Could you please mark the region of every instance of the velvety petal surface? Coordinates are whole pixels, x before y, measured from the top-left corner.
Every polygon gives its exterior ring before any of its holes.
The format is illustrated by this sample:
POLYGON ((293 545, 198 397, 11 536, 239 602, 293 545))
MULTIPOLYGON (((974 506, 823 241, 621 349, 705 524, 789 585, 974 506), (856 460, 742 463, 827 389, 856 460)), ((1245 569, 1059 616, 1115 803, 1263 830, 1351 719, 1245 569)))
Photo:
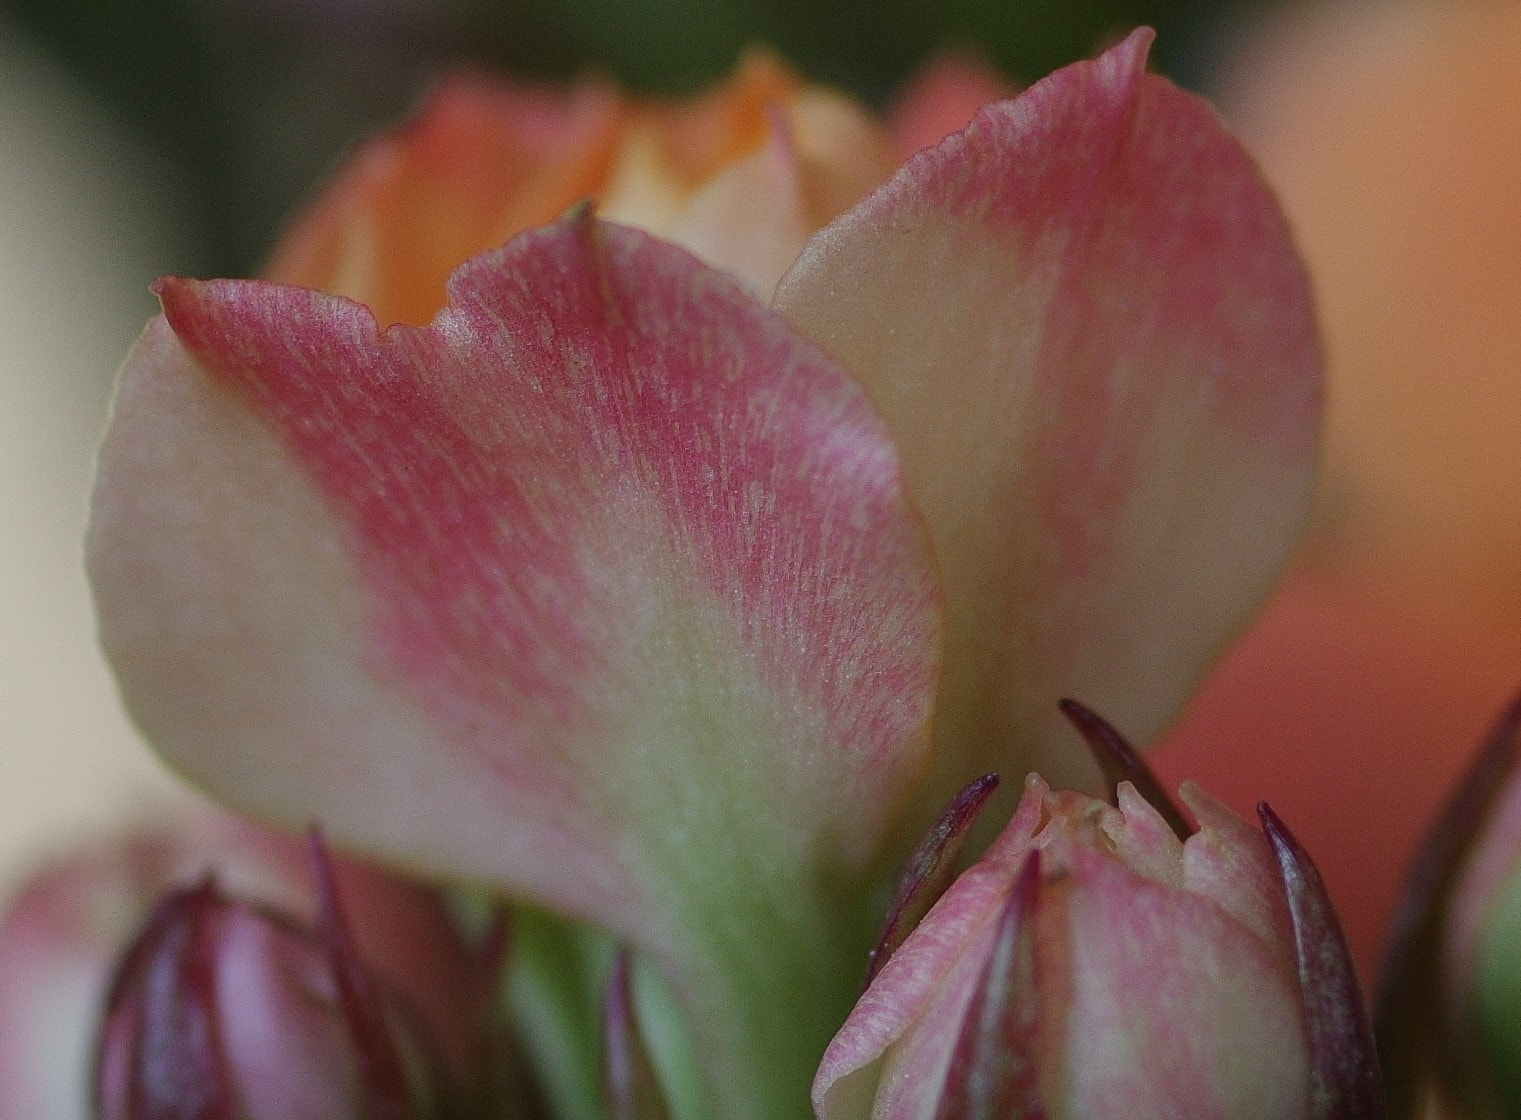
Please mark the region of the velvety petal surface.
POLYGON ((1063 69, 1015 99, 985 108, 965 130, 915 158, 866 202, 817 235, 778 290, 776 306, 861 376, 895 432, 915 497, 927 515, 946 584, 949 633, 936 725, 936 805, 981 770, 1037 767, 1059 785, 1087 779, 1055 704, 1064 694, 1079 697, 1141 744, 1156 735, 1274 578, 1305 511, 1314 454, 1321 360, 1306 279, 1277 206, 1249 158, 1204 103, 1143 70, 1150 33, 1139 32, 1095 61, 1063 69))
MULTIPOLYGON (((1300 1120, 1308 1114, 1308 1073, 1297 978, 1283 969, 1277 953, 1206 896, 1170 889, 1090 851, 1076 859, 1069 879, 1053 886, 1053 908, 1064 911, 1066 954, 1049 954, 1043 984, 1066 994, 1059 1069, 1047 1070, 1054 1097, 1067 1102, 1068 1110, 1057 1114, 1100 1120, 1184 1116, 1201 1120, 1300 1120)), ((1041 944, 1057 944, 1050 934, 1041 944)))
POLYGON ((939 635, 939 599, 922 526, 907 504, 887 430, 849 375, 729 278, 672 247, 581 214, 476 259, 451 280, 451 304, 429 328, 378 328, 365 307, 310 291, 255 282, 163 283, 164 310, 127 364, 102 464, 89 552, 106 642, 131 710, 166 757, 194 780, 246 809, 294 823, 317 820, 332 838, 437 873, 483 880, 606 924, 653 951, 690 1005, 725 1117, 796 1112, 818 1053, 847 1008, 870 937, 858 884, 889 817, 923 769, 939 635))

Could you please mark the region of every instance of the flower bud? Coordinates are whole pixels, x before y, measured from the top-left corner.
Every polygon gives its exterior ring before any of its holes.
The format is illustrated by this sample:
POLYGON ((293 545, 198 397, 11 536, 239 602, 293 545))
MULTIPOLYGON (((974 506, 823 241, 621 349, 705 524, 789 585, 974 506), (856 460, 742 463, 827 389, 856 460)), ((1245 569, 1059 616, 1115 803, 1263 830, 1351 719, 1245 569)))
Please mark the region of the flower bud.
POLYGON ((1435 1111, 1462 1116, 1521 1117, 1521 922, 1521 700, 1510 704, 1426 837, 1408 878, 1379 990, 1378 1029, 1380 1051, 1391 1073, 1391 1112, 1397 1118, 1423 1116, 1435 1111))
POLYGON ((377 986, 345 940, 315 934, 248 904, 222 897, 209 880, 164 898, 123 960, 112 989, 103 1024, 97 1078, 97 1109, 100 1120, 166 1120, 200 1116, 231 1120, 420 1120, 442 1114, 443 1079, 418 1026, 393 998, 383 1007, 375 1003, 377 986), (363 994, 355 1001, 352 981, 356 979, 363 994))
POLYGON ((1033 775, 1013 819, 981 860, 961 875, 881 970, 826 1053, 813 1090, 820 1120, 914 1120, 984 1116, 1297 1118, 1375 1115, 1357 1108, 1377 1098, 1377 1075, 1348 958, 1307 860, 1264 806, 1265 837, 1193 785, 1180 791, 1198 829, 1180 838, 1168 818, 1125 781, 1116 785, 1114 806, 1078 793, 1057 792, 1033 775), (1320 992, 1307 993, 1306 976, 1314 976, 1320 992))
MULTIPOLYGON (((344 960, 362 960, 384 996, 385 1017, 405 1061, 430 1072, 422 1081, 447 1082, 466 1115, 491 1088, 497 1051, 491 1034, 489 986, 480 964, 435 892, 348 857, 333 858, 335 887, 314 894, 300 845, 282 835, 209 812, 170 829, 125 836, 90 845, 41 870, 0 916, 0 1116, 25 1116, 32 1120, 82 1120, 90 1111, 92 1062, 101 1088, 117 1094, 137 1043, 130 1008, 147 1000, 145 960, 164 984, 176 978, 171 948, 209 979, 187 989, 202 1005, 235 1009, 225 1022, 213 1015, 219 1046, 233 1057, 232 1070, 265 1062, 273 1035, 260 1026, 292 1017, 282 1030, 309 1043, 307 1062, 292 1054, 294 1073, 284 1086, 262 1085, 267 1094, 313 1085, 297 1075, 338 1046, 332 995, 334 972, 320 954, 323 897, 341 898, 353 946, 344 960), (204 886, 211 872, 228 889, 225 896, 204 886), (136 938, 134 960, 122 963, 123 949, 136 938), (92 1058, 98 1040, 107 1054, 92 1058)), ((108 1099, 103 1117, 159 1114, 116 1110, 108 1099)))

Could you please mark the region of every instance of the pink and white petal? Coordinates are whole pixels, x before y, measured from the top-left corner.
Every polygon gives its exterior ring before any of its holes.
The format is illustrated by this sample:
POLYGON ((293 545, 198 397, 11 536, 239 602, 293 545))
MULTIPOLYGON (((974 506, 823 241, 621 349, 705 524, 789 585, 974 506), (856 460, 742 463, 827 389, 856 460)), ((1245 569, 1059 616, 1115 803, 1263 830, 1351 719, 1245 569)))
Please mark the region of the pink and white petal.
POLYGON ((1210 899, 1157 884, 1101 852, 1080 850, 1071 877, 1048 885, 1039 946, 1066 946, 1041 958, 1042 991, 1063 991, 1067 998, 1043 1005, 1062 1007, 1063 1021, 1042 1026, 1049 1046, 1041 1074, 1049 1100, 1064 1102, 1055 1114, 1097 1118, 1185 1116, 1199 1120, 1295 1120, 1306 1115, 1309 1080, 1296 972, 1285 971, 1276 953, 1210 899), (1187 1014, 1158 1013, 1186 1007, 1187 1014))
POLYGON ((1015 813, 982 860, 961 874, 882 968, 828 1048, 813 1083, 813 1103, 819 1120, 857 1120, 932 1116, 964 1017, 987 957, 986 944, 995 936, 998 919, 1044 819, 1044 803, 1050 787, 1032 775, 1015 813))
POLYGON ((1184 844, 1182 867, 1187 890, 1212 899, 1279 954, 1284 970, 1298 968, 1293 952, 1294 933, 1276 860, 1264 834, 1195 784, 1187 781, 1180 788, 1180 796, 1198 822, 1198 831, 1184 844))
POLYGON ((814 1108, 820 1120, 903 1120, 932 1117, 962 1023, 987 955, 986 944, 993 936, 1012 883, 1005 869, 980 865, 964 872, 883 968, 826 1051, 813 1085, 814 1108))
POLYGON ((131 709, 167 758, 222 798, 290 823, 318 820, 335 840, 436 873, 482 880, 603 923, 652 950, 688 999, 725 1117, 797 1110, 768 1093, 801 1093, 859 969, 852 894, 892 815, 924 768, 939 641, 939 595, 923 529, 907 502, 887 430, 848 374, 725 276, 665 244, 580 214, 474 260, 451 280, 451 304, 428 329, 397 325, 381 333, 364 307, 314 292, 255 282, 164 283, 164 311, 128 363, 102 463, 90 552, 105 641, 131 709))
POLYGON ((1063 69, 1014 100, 985 108, 966 130, 918 156, 862 205, 819 234, 780 286, 775 305, 862 377, 895 431, 913 492, 930 523, 946 586, 949 631, 936 723, 937 775, 932 805, 982 770, 1036 767, 1059 785, 1088 780, 1055 707, 1059 696, 1079 696, 1141 743, 1155 737, 1273 580, 1305 514, 1315 450, 1321 356, 1305 276, 1277 206, 1249 158, 1204 103, 1143 71, 1149 33, 1140 31, 1096 61, 1063 69))

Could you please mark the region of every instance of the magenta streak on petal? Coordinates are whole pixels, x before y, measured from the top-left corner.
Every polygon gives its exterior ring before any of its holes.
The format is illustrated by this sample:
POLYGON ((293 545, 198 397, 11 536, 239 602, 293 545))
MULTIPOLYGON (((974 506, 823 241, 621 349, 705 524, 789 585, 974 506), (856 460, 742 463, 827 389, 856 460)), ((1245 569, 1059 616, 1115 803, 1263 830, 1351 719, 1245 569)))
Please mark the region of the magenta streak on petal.
POLYGON ((967 1010, 935 1113, 935 1120, 1044 1120, 1046 1113, 1039 1094, 1038 1071, 1034 1068, 1035 1038, 1040 1011, 1033 917, 1040 887, 1041 853, 1031 849, 1000 914, 989 955, 967 1010))
POLYGON ((860 372, 894 426, 908 477, 931 525, 946 585, 949 638, 936 729, 936 797, 948 797, 969 773, 1019 764, 1074 786, 1092 780, 1070 751, 1054 704, 1061 695, 1081 695, 1145 743, 1160 731, 1275 577, 1309 505, 1321 357, 1305 275, 1282 215, 1257 169, 1204 102, 1143 71, 1150 33, 1138 32, 1096 61, 1062 69, 1013 100, 986 106, 965 130, 917 156, 865 203, 817 235, 778 288, 776 306, 860 372))
POLYGON ((245 396, 296 452, 350 531, 378 613, 382 656, 411 690, 520 792, 540 789, 559 803, 585 794, 615 711, 605 711, 605 682, 641 655, 639 621, 609 579, 666 581, 721 603, 752 668, 781 696, 823 714, 856 777, 892 789, 919 763, 901 750, 921 734, 933 672, 933 586, 903 588, 921 542, 870 531, 902 515, 890 445, 863 394, 819 373, 825 359, 727 278, 648 238, 585 218, 529 234, 463 268, 451 281, 452 305, 426 330, 397 325, 378 335, 364 308, 312 292, 256 283, 165 281, 159 289, 170 324, 207 371, 245 396), (902 605, 875 633, 860 627, 861 598, 873 588, 902 605), (756 393, 763 367, 775 383, 756 393))
POLYGON ((620 949, 615 956, 603 1001, 602 1035, 603 1049, 603 1088, 608 1120, 665 1120, 669 1115, 663 1092, 656 1077, 638 1025, 633 1002, 631 962, 627 949, 620 949))
POLYGON ((357 955, 337 891, 332 865, 319 829, 314 826, 308 831, 307 844, 317 900, 317 934, 332 975, 338 1009, 353 1044, 359 1071, 359 1083, 369 1120, 411 1120, 417 1115, 409 1099, 406 1075, 387 1022, 385 1012, 373 979, 357 955))
POLYGON ((1367 1010, 1347 945, 1321 878, 1308 854, 1264 801, 1257 807, 1262 826, 1277 859, 1292 920, 1311 1061, 1310 1120, 1383 1120, 1387 1115, 1378 1060, 1367 1010))
MULTIPOLYGON (((1182 324, 1204 324, 1219 335, 1204 342, 1216 353, 1236 357, 1258 344, 1243 322, 1241 339, 1230 337, 1228 324, 1241 317, 1228 302, 1237 298, 1250 262, 1239 262, 1242 277, 1222 278, 1222 263, 1233 255, 1228 245, 1281 242, 1282 217, 1272 208, 1235 205, 1240 200, 1222 197, 1205 206, 1195 199, 1189 222, 1176 221, 1162 208, 1154 215, 1093 204, 1093 198, 1161 199, 1162 191, 1137 179, 1157 169, 1137 152, 1166 141, 1151 120, 1182 130, 1184 113, 1155 114, 1153 105, 1175 94, 1146 79, 1145 66, 1151 35, 1138 33, 1094 63, 1098 75, 1089 117, 1071 151, 1087 163, 1053 160, 1049 182, 1034 181, 1018 202, 1033 209, 1057 207, 1061 222, 1082 231, 1090 256, 1066 262, 1041 332, 1046 356, 1038 365, 1048 384, 1051 411, 1064 422, 1046 429, 1053 441, 1035 449, 1037 462, 1063 462, 1064 487, 1044 492, 1044 510, 1061 550, 1054 570, 1092 571, 1109 557, 1116 539, 1113 529, 1148 468, 1143 443, 1123 433, 1146 430, 1156 423, 1150 411, 1176 403, 1164 394, 1114 391, 1114 369, 1128 357, 1112 350, 1112 340, 1129 336, 1133 356, 1153 350, 1152 331, 1162 334, 1166 349, 1188 345, 1186 339, 1166 338, 1182 324), (1138 289, 1121 300, 1099 280, 1108 271, 1155 279, 1152 293, 1138 289), (1130 300, 1147 308, 1146 321, 1126 323, 1134 314, 1130 300), (1092 163, 1090 155, 1105 151, 1109 163, 1092 163)), ((1302 367, 1285 361, 1278 370, 1239 359, 1221 362, 1196 386, 1214 417, 1249 443, 1279 438, 1291 441, 1284 453, 1299 459, 1312 432, 1316 397, 1291 381, 1302 367), (1282 422, 1263 423, 1261 417, 1282 415, 1282 422), (1284 381, 1263 374, 1281 371, 1284 381)), ((1189 174, 1218 176, 1223 183, 1254 185, 1248 157, 1234 146, 1216 145, 1207 166, 1190 168, 1189 174)), ((1270 308, 1296 307, 1302 276, 1296 267, 1262 280, 1283 289, 1258 297, 1270 308)), ((1039 121, 1048 89, 1036 85, 1026 113, 1039 121)), ((1186 106, 1196 119, 1213 115, 1200 101, 1186 106)), ((1314 350, 1316 339, 1293 338, 1293 346, 1314 350)), ((1029 220, 1025 212, 1000 215, 1016 221, 1029 220)), ((1191 184, 1176 183, 1180 196, 1191 184)))
POLYGON ((957 859, 970 832, 999 783, 998 775, 986 774, 970 783, 955 796, 909 858, 897 887, 876 944, 870 953, 865 984, 867 988, 892 955, 941 896, 954 878, 957 859))
POLYGON ((1118 806, 1118 784, 1128 781, 1145 800, 1162 816, 1179 840, 1187 840, 1194 832, 1183 813, 1142 758, 1119 732, 1099 715, 1077 701, 1063 698, 1057 705, 1087 743, 1104 776, 1109 804, 1118 806))
MULTIPOLYGON (((1246 210, 1217 201, 1214 210, 1199 205, 1187 223, 1167 213, 1136 214, 1134 203, 1161 192, 1135 179, 1156 170, 1136 152, 1158 139, 1147 132, 1154 102, 1177 95, 1145 79, 1152 32, 1139 31, 1095 61, 1089 95, 1080 105, 1057 80, 1035 84, 1015 103, 1021 145, 1045 157, 1010 189, 1003 163, 972 158, 978 130, 992 131, 1010 106, 989 106, 968 129, 966 160, 943 159, 940 176, 919 189, 942 192, 945 206, 959 217, 1015 230, 1046 225, 1077 230, 1074 251, 1085 255, 1064 262, 1039 333, 1044 354, 1036 366, 1049 413, 1062 419, 1034 433, 1059 442, 1035 449, 1036 462, 1060 462, 1066 487, 1047 490, 1044 510, 1061 551, 1057 565, 1071 577, 1093 570, 1108 556, 1114 524, 1144 467, 1138 441, 1113 437, 1116 432, 1146 430, 1151 419, 1137 411, 1169 403, 1164 396, 1116 395, 1112 368, 1127 355, 1114 353, 1111 340, 1130 336, 1133 355, 1144 355, 1150 345, 1147 332, 1181 323, 1221 326, 1231 321, 1232 284, 1220 283, 1221 244, 1274 240, 1282 221, 1277 212, 1265 208, 1252 229, 1238 228, 1246 210), (1105 283, 1116 273, 1157 277, 1156 291, 1118 300, 1105 283), (1147 321, 1125 322, 1138 303, 1147 309, 1147 321), (1133 261, 1108 259, 1122 245, 1133 261)), ((1281 434, 1302 443, 1307 424, 1264 425, 1255 418, 1288 408, 1309 411, 1316 401, 1297 386, 1289 396, 1256 366, 1220 364, 1220 381, 1199 380, 1213 408, 1247 418, 1235 427, 1245 439, 1281 434)), ((1218 144, 1206 172, 1253 182, 1225 162, 1247 163, 1245 154, 1218 144)), ((1172 130, 1194 124, 1175 109, 1154 116, 1172 130)), ((1274 306, 1294 306, 1287 288, 1301 279, 1297 271, 1280 279, 1286 298, 1274 306)), ((1211 342, 1226 354, 1240 349, 1240 342, 1227 337, 1211 342)), ((1202 101, 1191 107, 1194 117, 1211 114, 1202 101)))

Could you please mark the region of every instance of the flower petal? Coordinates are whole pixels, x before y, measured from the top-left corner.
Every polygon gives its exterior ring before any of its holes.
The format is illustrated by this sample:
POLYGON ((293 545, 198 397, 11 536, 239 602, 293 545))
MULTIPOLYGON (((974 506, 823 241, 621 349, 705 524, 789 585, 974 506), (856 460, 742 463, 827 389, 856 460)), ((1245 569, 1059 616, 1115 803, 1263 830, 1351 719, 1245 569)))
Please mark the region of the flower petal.
POLYGON ((889 118, 889 130, 899 159, 907 159, 925 148, 938 144, 947 136, 964 128, 979 110, 990 103, 1009 99, 1018 92, 1018 88, 976 54, 965 50, 950 49, 935 56, 900 93, 889 118))
POLYGON ((1042 826, 1047 785, 1032 775, 1014 815, 984 858, 961 874, 876 975, 827 1050, 813 1083, 813 1105, 820 1120, 864 1120, 868 1117, 905 1117, 931 1114, 940 1095, 952 1053, 982 973, 983 946, 994 938, 1013 881, 1031 850, 1032 839, 1042 826))
POLYGON ((861 206, 819 234, 779 288, 775 303, 789 318, 863 377, 897 436, 912 489, 930 523, 946 584, 949 633, 936 725, 938 778, 932 804, 982 770, 1034 765, 1059 785, 1088 779, 1060 726, 1057 698, 1076 694, 1141 744, 1154 737, 1275 576, 1305 510, 1314 453, 1320 356, 1305 277, 1277 207, 1247 156, 1202 102, 1143 72, 1149 33, 1139 32, 1098 60, 1062 70, 1015 100, 987 107, 964 132, 921 154, 861 206))
POLYGON ((381 323, 427 323, 443 304, 446 279, 465 259, 498 246, 523 229, 551 222, 573 203, 599 190, 611 167, 626 111, 616 90, 590 81, 565 94, 460 74, 441 84, 414 119, 364 147, 286 235, 264 273, 273 280, 320 289, 366 303, 381 323))
POLYGON ((1063 1063, 1059 1076, 1072 1116, 1184 1116, 1228 1120, 1301 1118, 1308 1115, 1306 1053, 1295 975, 1281 969, 1278 954, 1249 934, 1212 900, 1186 891, 1174 890, 1090 852, 1080 852, 1070 878, 1049 888, 1065 915, 1068 956, 1042 955, 1043 983, 1066 993, 1063 1063))
POLYGON ((719 171, 693 194, 686 207, 665 226, 650 227, 712 264, 738 273, 763 299, 769 299, 814 232, 857 203, 893 172, 884 138, 867 115, 852 102, 821 90, 807 89, 796 95, 786 106, 772 105, 771 132, 765 145, 719 171))
POLYGON ((378 331, 366 308, 313 292, 253 282, 164 283, 165 310, 128 363, 103 461, 90 549, 104 636, 130 707, 164 755, 222 798, 292 823, 316 819, 334 839, 444 874, 478 878, 605 924, 653 952, 691 1003, 714 1077, 731 1078, 717 1115, 754 1113, 773 1083, 796 1093, 850 1001, 868 939, 861 877, 887 821, 923 768, 938 646, 938 594, 922 528, 907 503, 886 428, 847 374, 726 277, 663 243, 580 215, 479 258, 452 279, 452 303, 430 328, 378 331))

